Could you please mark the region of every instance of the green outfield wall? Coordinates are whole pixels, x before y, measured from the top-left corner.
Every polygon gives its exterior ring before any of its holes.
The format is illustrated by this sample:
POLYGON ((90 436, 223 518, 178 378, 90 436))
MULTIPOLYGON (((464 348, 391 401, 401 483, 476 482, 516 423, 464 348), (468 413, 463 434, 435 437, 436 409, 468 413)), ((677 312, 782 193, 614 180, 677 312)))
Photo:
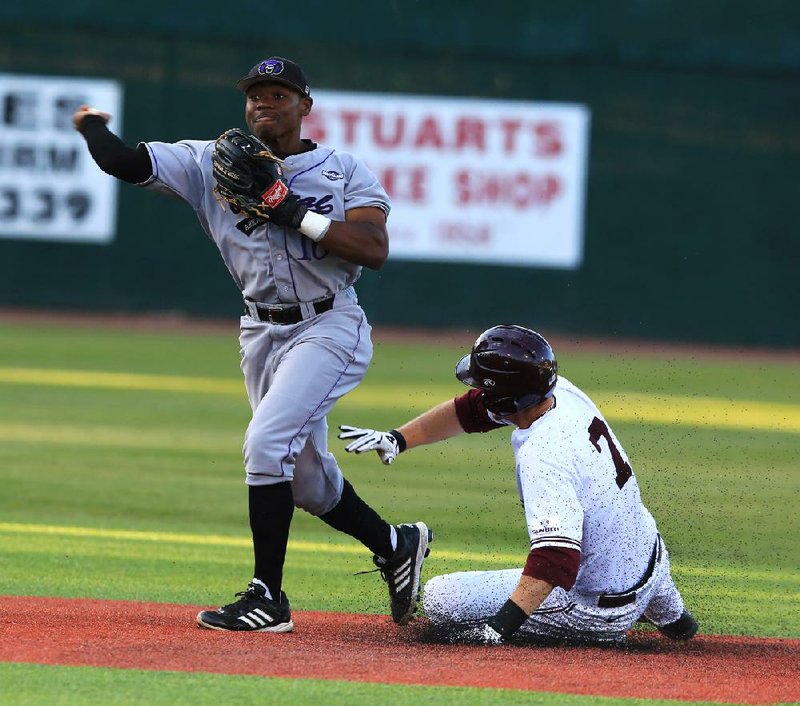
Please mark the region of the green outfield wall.
MULTIPOLYGON (((0 11, 0 73, 109 78, 121 81, 124 91, 123 138, 128 142, 214 137, 224 128, 242 124, 243 102, 231 84, 261 57, 280 53, 302 62, 316 89, 581 103, 591 111, 583 264, 576 270, 391 261, 378 273, 365 272, 358 287, 373 324, 482 329, 498 322, 520 322, 545 331, 751 345, 798 346, 800 342, 800 86, 800 4, 788 0, 759 3, 695 1, 527 2, 408 2, 366 3, 294 2, 277 11, 274 5, 243 1, 228 8, 209 2, 107 4, 91 1, 71 6, 46 0, 36 4, 6 4, 0 11)), ((107 311, 177 311, 218 318, 240 313, 239 294, 188 206, 121 185, 116 237, 110 245, 93 245, 0 238, 0 306, 107 311)))

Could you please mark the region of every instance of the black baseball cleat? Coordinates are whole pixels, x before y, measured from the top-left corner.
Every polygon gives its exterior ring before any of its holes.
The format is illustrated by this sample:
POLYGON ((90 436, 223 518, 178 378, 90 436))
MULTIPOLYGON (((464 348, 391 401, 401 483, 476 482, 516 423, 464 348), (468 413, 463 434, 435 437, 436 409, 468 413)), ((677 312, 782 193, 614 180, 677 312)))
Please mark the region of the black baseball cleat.
POLYGON ((263 587, 250 582, 246 591, 234 594, 240 598, 235 602, 215 610, 202 611, 196 616, 197 623, 200 627, 217 630, 285 633, 293 630, 290 605, 285 593, 281 591, 279 602, 267 598, 263 587))
POLYGON ((420 579, 423 560, 431 553, 428 545, 432 540, 432 532, 422 521, 414 524, 403 524, 396 526, 398 545, 392 557, 387 560, 377 556, 373 556, 373 561, 388 585, 393 621, 404 626, 416 614, 420 590, 420 579))
POLYGON ((677 620, 657 628, 662 634, 671 639, 682 641, 689 640, 694 637, 698 630, 698 624, 690 612, 684 610, 682 614, 677 620))

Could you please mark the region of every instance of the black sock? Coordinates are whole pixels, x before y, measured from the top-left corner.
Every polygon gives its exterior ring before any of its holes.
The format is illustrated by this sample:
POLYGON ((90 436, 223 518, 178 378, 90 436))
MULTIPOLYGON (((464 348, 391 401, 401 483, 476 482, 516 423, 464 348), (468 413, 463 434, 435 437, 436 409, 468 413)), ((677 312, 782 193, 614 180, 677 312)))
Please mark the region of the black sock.
POLYGON ((279 601, 282 582, 282 575, 290 526, 294 509, 294 504, 291 483, 287 481, 273 485, 249 486, 249 514, 252 533, 255 559, 254 577, 265 583, 275 601, 279 601))
POLYGON ((370 507, 358 496, 349 482, 345 479, 341 498, 338 504, 329 512, 318 517, 332 527, 353 537, 361 542, 377 555, 386 558, 391 557, 393 550, 391 543, 391 527, 370 507))

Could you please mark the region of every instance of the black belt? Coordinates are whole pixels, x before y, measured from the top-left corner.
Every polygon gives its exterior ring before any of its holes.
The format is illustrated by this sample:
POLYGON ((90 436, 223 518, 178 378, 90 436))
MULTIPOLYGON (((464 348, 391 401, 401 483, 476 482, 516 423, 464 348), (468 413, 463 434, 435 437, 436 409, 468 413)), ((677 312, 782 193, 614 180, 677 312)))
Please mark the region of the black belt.
POLYGON ((647 569, 641 580, 633 587, 624 593, 608 594, 603 594, 598 597, 597 603, 598 607, 608 608, 612 608, 624 606, 634 602, 637 596, 637 590, 645 585, 651 579, 656 563, 660 560, 661 550, 660 534, 657 537, 650 559, 647 569))
MULTIPOLYGON (((260 321, 274 324, 285 325, 289 325, 298 323, 303 320, 303 314, 301 306, 297 305, 266 305, 253 302, 253 308, 255 313, 260 321)), ((332 310, 335 297, 334 295, 327 298, 313 302, 312 306, 317 315, 332 310)), ((246 313, 252 313, 246 309, 246 313)))

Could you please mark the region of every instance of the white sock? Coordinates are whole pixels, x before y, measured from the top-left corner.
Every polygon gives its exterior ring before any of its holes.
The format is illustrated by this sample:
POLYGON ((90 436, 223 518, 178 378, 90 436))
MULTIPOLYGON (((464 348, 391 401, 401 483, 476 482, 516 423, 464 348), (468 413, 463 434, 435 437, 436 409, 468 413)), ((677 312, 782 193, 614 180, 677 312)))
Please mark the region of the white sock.
POLYGON ((256 578, 251 579, 251 583, 255 584, 263 588, 265 591, 266 598, 273 600, 273 598, 269 589, 264 582, 256 578))
MULTIPOLYGON (((397 550, 398 542, 397 532, 395 526, 390 525, 390 544, 392 548, 392 554, 397 550)), ((390 558, 381 556, 377 558, 378 563, 382 565, 386 564, 390 558)))

